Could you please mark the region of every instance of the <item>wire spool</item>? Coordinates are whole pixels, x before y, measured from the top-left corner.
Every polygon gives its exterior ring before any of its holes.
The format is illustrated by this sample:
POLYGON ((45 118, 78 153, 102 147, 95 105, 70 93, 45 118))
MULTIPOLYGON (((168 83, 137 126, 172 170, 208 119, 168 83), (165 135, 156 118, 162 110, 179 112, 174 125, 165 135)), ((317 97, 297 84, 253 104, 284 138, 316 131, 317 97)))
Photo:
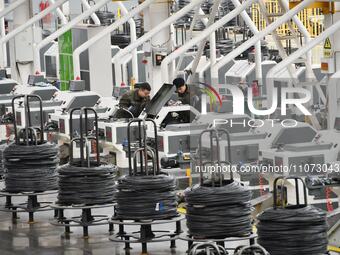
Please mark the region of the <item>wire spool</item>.
MULTIPOLYGON (((230 237, 248 237, 251 233, 251 206, 250 202, 252 194, 250 190, 239 183, 233 180, 233 174, 231 170, 230 175, 230 180, 225 180, 222 171, 218 171, 215 173, 210 173, 210 177, 207 181, 203 175, 203 171, 200 171, 200 184, 188 189, 184 193, 187 206, 187 224, 189 235, 196 239, 205 239, 209 238, 218 239, 222 239, 230 237)), ((230 162, 222 162, 220 159, 220 138, 223 133, 226 137, 228 145, 227 154, 231 162, 230 135, 226 129, 209 128, 201 132, 199 140, 198 155, 199 167, 210 166, 220 166, 225 163, 230 166, 230 162), (203 136, 207 134, 209 138, 210 150, 215 152, 210 154, 210 159, 204 159, 202 148, 203 136)))
POLYGON ((58 200, 57 204, 66 206, 73 205, 97 205, 111 203, 114 201, 115 191, 115 179, 117 171, 116 166, 110 165, 99 165, 94 162, 91 162, 90 167, 83 167, 73 161, 72 165, 68 164, 63 166, 58 169, 59 175, 59 187, 58 200))
MULTIPOLYGON (((102 25, 106 26, 110 25, 115 21, 115 17, 114 13, 109 11, 108 9, 108 5, 104 5, 106 6, 101 10, 96 11, 95 13, 99 20, 101 24, 102 25)), ((91 17, 90 19, 90 23, 93 24, 94 24, 94 22, 91 17)), ((96 1, 91 0, 88 1, 93 3, 94 6, 95 2, 96 1)))
MULTIPOLYGON (((221 5, 220 6, 221 10, 222 10, 220 14, 222 17, 226 15, 230 12, 234 10, 235 8, 232 2, 233 1, 227 0, 223 0, 225 1, 221 1, 221 5)), ((224 25, 225 27, 232 26, 236 26, 237 24, 237 20, 238 19, 234 18, 226 24, 224 25)))
POLYGON ((252 245, 248 246, 244 246, 238 247, 234 250, 234 255, 270 255, 262 246, 258 245, 252 245))
POLYGON ((12 143, 6 147, 4 151, 5 183, 5 190, 8 192, 39 192, 57 189, 57 166, 59 162, 58 155, 58 146, 45 141, 44 143, 36 145, 25 145, 12 143))
MULTIPOLYGON (((294 255, 321 255, 327 253, 327 228, 326 212, 312 206, 308 206, 306 200, 306 188, 302 179, 294 177, 285 179, 298 179, 303 183, 305 191, 305 203, 303 204, 292 205, 284 207, 277 207, 276 185, 277 179, 274 184, 274 207, 266 210, 258 216, 258 222, 257 226, 258 232, 258 243, 264 247, 271 255, 285 255, 289 254, 294 255)), ((296 184, 296 189, 298 192, 298 188, 296 184)))
POLYGON ((228 253, 225 249, 225 248, 221 246, 211 242, 206 242, 208 243, 200 243, 194 244, 192 248, 190 250, 189 255, 228 255, 228 253))
POLYGON ((134 19, 136 26, 136 31, 137 37, 141 37, 144 33, 144 22, 142 17, 138 16, 136 17, 134 17, 134 19))
POLYGON ((115 34, 111 36, 111 43, 112 45, 116 45, 120 47, 122 49, 126 47, 130 44, 130 35, 124 34, 115 34))
MULTIPOLYGON (((176 21, 174 25, 177 27, 187 25, 189 28, 191 20, 193 19, 194 11, 194 9, 186 14, 181 18, 176 21)), ((178 0, 174 8, 176 12, 180 10, 190 3, 190 0, 178 0)))
POLYGON ((115 208, 115 215, 117 219, 128 220, 158 220, 171 218, 177 216, 177 205, 175 189, 176 187, 175 178, 161 174, 159 175, 142 175, 124 176, 118 180, 116 198, 117 204, 115 208))
POLYGON ((224 181, 222 186, 213 187, 211 180, 200 186, 197 185, 192 188, 185 191, 185 198, 187 205, 187 224, 190 236, 191 235, 198 238, 216 238, 239 237, 248 236, 251 232, 251 206, 250 202, 251 196, 251 191, 236 181, 224 181))

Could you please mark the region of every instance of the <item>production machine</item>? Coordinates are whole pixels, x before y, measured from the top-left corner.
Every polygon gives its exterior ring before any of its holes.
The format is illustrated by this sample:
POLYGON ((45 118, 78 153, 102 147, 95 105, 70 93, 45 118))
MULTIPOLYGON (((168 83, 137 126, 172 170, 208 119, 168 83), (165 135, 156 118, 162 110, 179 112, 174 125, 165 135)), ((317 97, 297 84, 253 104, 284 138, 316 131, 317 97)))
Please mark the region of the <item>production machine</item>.
POLYGON ((52 97, 58 90, 57 88, 46 82, 46 81, 43 75, 30 75, 28 79, 27 85, 18 85, 15 81, 6 79, 0 81, 1 87, 1 91, 3 87, 3 92, 6 92, 0 94, 0 113, 1 115, 5 114, 6 107, 11 105, 12 98, 18 95, 36 95, 40 96, 44 100, 48 100, 52 98, 52 97))
POLYGON ((7 78, 7 73, 5 69, 0 69, 0 95, 9 94, 14 88, 14 87, 18 85, 19 84, 15 81, 7 78))
POLYGON ((296 171, 296 174, 300 174, 304 175, 307 173, 313 174, 313 171, 308 171, 311 166, 321 164, 319 165, 329 164, 338 160, 340 156, 340 132, 336 130, 330 131, 330 130, 318 132, 318 134, 311 131, 303 130, 298 131, 293 128, 285 130, 281 133, 280 139, 275 140, 275 146, 266 149, 262 149, 260 153, 260 159, 265 162, 274 166, 288 166, 292 168, 292 171, 296 171), (301 141, 301 137, 307 138, 301 141), (294 143, 289 143, 289 141, 294 141, 294 143))
MULTIPOLYGON (((29 85, 19 85, 13 86, 16 84, 14 81, 5 79, 1 81, 5 86, 8 93, 0 95, 0 130, 1 128, 0 137, 0 142, 8 139, 11 133, 11 128, 10 124, 12 123, 11 115, 12 109, 11 104, 12 100, 15 96, 22 95, 36 95, 40 97, 44 102, 51 99, 59 90, 54 86, 46 82, 43 75, 30 75, 27 84, 29 85), (12 89, 9 91, 10 87, 12 89)), ((18 107, 18 112, 16 116, 18 125, 18 129, 25 125, 24 108, 22 105, 22 101, 17 101, 18 107)), ((39 114, 38 105, 34 106, 34 101, 32 107, 37 109, 35 110, 32 109, 32 113, 36 116, 31 116, 33 120, 37 119, 39 114)))
MULTIPOLYGON (((150 103, 147 107, 141 114, 140 118, 144 119, 147 118, 154 120, 157 126, 157 133, 159 140, 160 138, 159 146, 164 148, 171 144, 179 149, 181 137, 190 135, 190 130, 187 128, 182 130, 181 126, 191 122, 199 115, 199 112, 193 107, 189 105, 168 105, 169 100, 174 96, 175 88, 172 84, 164 84, 152 99, 150 103)), ((99 127, 100 131, 105 139, 103 143, 104 150, 107 154, 111 154, 115 160, 118 167, 123 168, 127 168, 126 152, 125 150, 127 138, 126 128, 129 120, 123 119, 116 119, 114 115, 110 121, 99 121, 99 127)), ((165 152, 160 147, 160 154, 165 152)), ((154 138, 151 133, 149 137, 154 138)), ((132 127, 137 130, 137 126, 132 127)))
MULTIPOLYGON (((229 159, 228 149, 229 147, 225 136, 219 137, 219 150, 221 161, 226 162, 231 162, 233 171, 237 170, 239 173, 234 175, 240 178, 241 181, 247 183, 253 191, 253 199, 257 201, 263 201, 259 198, 264 194, 263 190, 269 189, 268 182, 258 169, 259 165, 258 163, 265 148, 278 148, 282 142, 290 145, 312 141, 317 134, 317 131, 307 123, 299 122, 288 120, 284 122, 268 119, 269 120, 252 119, 246 115, 219 114, 215 113, 217 115, 210 122, 216 127, 226 129, 230 135, 230 151, 231 161, 229 159)), ((215 149, 211 151, 208 139, 202 139, 202 145, 203 155, 209 159, 211 153, 215 153, 215 149)), ((191 173, 198 174, 194 166, 191 173)), ((202 115, 206 118, 212 118, 211 114, 206 116, 202 115)), ((205 119, 200 121, 206 122, 205 119)), ((194 141, 198 139, 191 139, 194 141)))
MULTIPOLYGON (((70 136, 69 131, 69 120, 70 116, 69 113, 71 109, 85 107, 92 107, 96 106, 101 109, 102 114, 106 112, 111 112, 111 108, 102 107, 107 100, 100 98, 100 95, 95 92, 85 90, 85 82, 81 80, 71 80, 70 83, 70 90, 57 93, 53 99, 54 102, 58 102, 60 105, 54 112, 49 115, 49 125, 52 130, 57 131, 53 137, 58 141, 59 144, 67 143, 68 145, 70 136)), ((79 131, 79 124, 77 120, 77 116, 74 116, 74 130, 75 132, 79 131)))
MULTIPOLYGON (((335 126, 335 129, 321 131, 312 136, 313 132, 307 132, 307 130, 294 131, 287 130, 281 134, 281 139, 275 141, 275 146, 260 151, 260 158, 263 164, 272 166, 278 168, 278 174, 292 174, 301 176, 313 181, 309 181, 309 199, 311 203, 324 209, 328 209, 331 203, 333 208, 338 208, 338 195, 329 190, 322 189, 323 193, 314 193, 316 188, 325 181, 324 185, 333 186, 339 186, 338 177, 339 179, 338 163, 340 159, 340 137, 339 126, 335 126), (295 140, 307 135, 312 139, 299 140, 295 140), (296 141, 292 144, 287 143, 292 140, 296 141), (333 177, 336 178, 333 182, 333 177)), ((270 173, 265 176, 270 182, 277 175, 270 173)))

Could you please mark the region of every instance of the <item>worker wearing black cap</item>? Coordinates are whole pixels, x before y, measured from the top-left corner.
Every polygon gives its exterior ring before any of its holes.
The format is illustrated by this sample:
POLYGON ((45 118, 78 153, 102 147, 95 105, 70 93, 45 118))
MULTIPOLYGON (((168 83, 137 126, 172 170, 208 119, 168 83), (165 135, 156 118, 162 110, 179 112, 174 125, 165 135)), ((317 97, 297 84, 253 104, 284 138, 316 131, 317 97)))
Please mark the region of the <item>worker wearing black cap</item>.
POLYGON ((188 86, 183 78, 177 78, 173 80, 173 83, 176 87, 176 91, 178 95, 179 101, 181 101, 183 105, 184 104, 190 104, 191 98, 190 90, 188 86))

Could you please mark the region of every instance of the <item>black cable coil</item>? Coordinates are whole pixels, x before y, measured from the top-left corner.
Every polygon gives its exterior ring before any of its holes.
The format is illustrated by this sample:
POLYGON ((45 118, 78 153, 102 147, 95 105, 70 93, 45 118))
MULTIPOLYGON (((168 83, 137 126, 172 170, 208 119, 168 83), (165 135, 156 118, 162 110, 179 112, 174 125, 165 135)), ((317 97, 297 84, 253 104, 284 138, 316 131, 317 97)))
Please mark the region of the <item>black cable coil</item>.
POLYGON ((176 187, 175 179, 172 177, 161 174, 162 175, 124 176, 118 180, 117 190, 118 190, 116 197, 117 201, 117 205, 115 209, 115 217, 119 219, 140 220, 158 220, 171 218, 177 216, 177 205, 175 189, 176 187))
POLYGON ((57 172, 56 170, 59 162, 58 153, 58 147, 56 144, 52 144, 48 142, 36 145, 18 145, 14 143, 7 146, 4 151, 5 183, 5 190, 8 192, 39 192, 57 189, 57 172))
POLYGON ((115 35, 111 35, 111 43, 112 45, 116 45, 120 47, 122 49, 126 47, 130 44, 130 35, 126 34, 113 34, 115 35))
POLYGON ((57 204, 66 206, 71 205, 97 205, 110 203, 114 202, 115 196, 115 182, 117 171, 116 166, 112 165, 102 165, 98 166, 95 162, 91 162, 90 168, 86 167, 81 167, 79 162, 75 162, 71 164, 73 165, 67 164, 58 168, 59 176, 59 188, 57 204))
POLYGON ((251 206, 250 202, 251 196, 251 191, 236 181, 224 181, 223 186, 213 187, 211 181, 210 181, 201 186, 197 185, 185 191, 185 198, 187 205, 187 224, 190 235, 197 238, 216 238, 239 237, 248 236, 251 232, 251 206))
POLYGON ((294 206, 283 208, 270 208, 261 213, 258 217, 258 222, 257 226, 258 232, 258 243, 264 247, 271 255, 321 255, 327 253, 327 229, 326 212, 318 208, 311 206, 302 207, 294 206))

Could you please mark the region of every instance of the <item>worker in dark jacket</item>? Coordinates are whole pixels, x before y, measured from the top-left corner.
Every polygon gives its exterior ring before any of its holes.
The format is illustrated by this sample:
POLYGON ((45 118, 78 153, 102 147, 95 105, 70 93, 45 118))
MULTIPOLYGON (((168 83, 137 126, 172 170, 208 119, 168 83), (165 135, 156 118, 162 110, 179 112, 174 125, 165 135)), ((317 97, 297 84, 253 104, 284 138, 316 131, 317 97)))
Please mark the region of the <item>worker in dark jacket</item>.
POLYGON ((175 79, 174 79, 173 83, 176 87, 176 93, 177 91, 179 101, 183 102, 181 103, 184 104, 188 104, 190 105, 191 96, 189 88, 186 84, 184 79, 182 78, 177 78, 175 79))
POLYGON ((182 78, 177 78, 173 80, 173 83, 176 87, 176 91, 178 96, 179 102, 180 100, 182 104, 185 104, 190 105, 199 110, 200 108, 200 98, 201 92, 197 89, 199 88, 191 87, 186 84, 184 79, 182 78))
MULTIPOLYGON (((146 83, 140 83, 135 85, 136 89, 130 91, 124 94, 120 99, 119 103, 119 107, 127 110, 132 113, 133 117, 138 117, 142 112, 143 110, 150 101, 150 97, 151 87, 148 83, 144 82, 146 83)), ((121 110, 117 112, 116 117, 119 118, 132 118, 131 114, 126 111, 122 110, 121 110)))

